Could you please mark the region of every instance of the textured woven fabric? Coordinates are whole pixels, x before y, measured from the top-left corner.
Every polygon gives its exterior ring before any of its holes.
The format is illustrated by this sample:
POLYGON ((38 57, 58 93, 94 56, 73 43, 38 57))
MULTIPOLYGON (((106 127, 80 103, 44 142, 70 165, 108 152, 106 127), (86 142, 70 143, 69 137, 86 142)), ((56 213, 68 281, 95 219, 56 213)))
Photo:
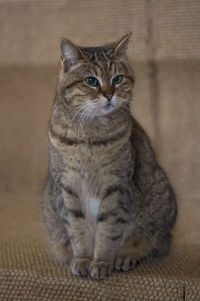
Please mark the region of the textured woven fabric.
POLYGON ((0 64, 48 64, 57 63, 58 55, 58 42, 62 36, 67 36, 78 43, 96 45, 107 42, 114 38, 132 30, 133 32, 133 41, 130 46, 130 52, 132 57, 136 60, 146 60, 149 56, 149 43, 152 45, 157 59, 169 58, 172 59, 199 59, 200 17, 200 4, 198 0, 167 0, 163 1, 155 0, 133 0, 100 0, 102 1, 94 0, 75 1, 67 0, 47 0, 43 1, 37 0, 0 0, 0 34, 3 42, 0 49, 0 64))
POLYGON ((200 69, 200 0, 194 0, 100 0, 76 0, 0 0, 0 34, 1 38, 0 57, 0 239, 0 300, 56 300, 154 300, 189 300, 200 301, 199 268, 200 264, 200 187, 199 183, 200 173, 200 134, 200 91, 199 87, 200 69), (47 171, 48 154, 46 134, 51 107, 55 93, 60 38, 64 36, 81 45, 97 45, 115 40, 130 31, 133 33, 129 49, 130 60, 133 64, 136 79, 132 112, 143 126, 151 138, 159 161, 168 174, 177 194, 179 211, 177 223, 174 232, 174 240, 177 245, 169 257, 143 264, 135 271, 128 273, 114 273, 109 279, 99 283, 88 278, 73 278, 66 267, 61 267, 54 262, 46 242, 46 233, 43 228, 40 203, 37 194, 42 192, 47 171))
POLYGON ((54 259, 50 251, 46 235, 41 222, 41 215, 40 210, 41 202, 41 196, 27 194, 19 195, 7 193, 3 195, 1 200, 0 215, 1 242, 0 247, 0 300, 24 300, 59 301, 93 300, 106 301, 114 300, 141 301, 151 300, 156 301, 160 301, 199 300, 200 296, 200 268, 199 251, 197 247, 184 245, 179 247, 173 246, 170 256, 142 262, 134 271, 125 273, 123 272, 115 272, 105 280, 101 281, 97 281, 87 277, 80 278, 72 275, 67 266, 61 266, 54 259), (19 206, 15 206, 16 201, 19 206), (16 210, 12 209, 14 205, 16 210))

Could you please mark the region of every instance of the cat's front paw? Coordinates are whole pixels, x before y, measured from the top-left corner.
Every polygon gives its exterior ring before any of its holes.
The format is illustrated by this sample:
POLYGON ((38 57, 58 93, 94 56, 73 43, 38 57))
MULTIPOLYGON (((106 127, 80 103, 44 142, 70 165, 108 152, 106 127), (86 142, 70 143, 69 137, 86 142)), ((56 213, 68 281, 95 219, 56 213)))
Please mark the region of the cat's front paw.
POLYGON ((137 261, 132 258, 134 257, 128 256, 118 256, 115 261, 114 266, 115 270, 122 271, 129 271, 134 269, 137 263, 137 261))
POLYGON ((88 272, 89 267, 90 259, 86 258, 72 258, 71 262, 70 263, 71 272, 75 275, 80 276, 85 276, 89 273, 88 272))
POLYGON ((109 263, 104 261, 94 260, 90 262, 89 270, 90 276, 95 279, 103 279, 108 276, 110 275, 113 270, 113 265, 109 263))

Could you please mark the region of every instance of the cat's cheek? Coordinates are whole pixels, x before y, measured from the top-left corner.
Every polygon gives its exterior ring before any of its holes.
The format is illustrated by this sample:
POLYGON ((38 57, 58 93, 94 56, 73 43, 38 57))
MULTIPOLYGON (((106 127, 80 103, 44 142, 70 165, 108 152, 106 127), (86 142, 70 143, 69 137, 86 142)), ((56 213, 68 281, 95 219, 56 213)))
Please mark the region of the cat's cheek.
POLYGON ((114 110, 120 107, 122 102, 120 99, 118 99, 117 95, 116 97, 114 96, 112 100, 112 106, 113 104, 112 110, 114 110))

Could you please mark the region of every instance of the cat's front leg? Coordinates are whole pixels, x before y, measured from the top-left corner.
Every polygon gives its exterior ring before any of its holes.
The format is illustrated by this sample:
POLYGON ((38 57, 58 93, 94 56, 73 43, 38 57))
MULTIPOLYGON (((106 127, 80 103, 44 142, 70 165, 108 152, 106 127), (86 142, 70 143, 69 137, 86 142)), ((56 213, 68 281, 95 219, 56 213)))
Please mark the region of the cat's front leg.
POLYGON ((71 245, 73 254, 73 256, 70 263, 70 267, 73 274, 82 276, 87 275, 88 271, 89 264, 92 257, 92 241, 90 233, 86 223, 85 217, 82 211, 81 204, 77 194, 69 187, 63 185, 62 190, 66 212, 65 221, 66 228, 69 235, 71 245))
POLYGON ((91 277, 98 279, 102 279, 109 275, 112 271, 114 266, 114 261, 119 249, 123 245, 128 233, 130 230, 131 219, 130 212, 131 206, 130 202, 129 191, 125 188, 117 186, 112 186, 107 189, 107 192, 101 203, 97 221, 97 226, 95 238, 94 258, 90 265, 89 269, 91 277))

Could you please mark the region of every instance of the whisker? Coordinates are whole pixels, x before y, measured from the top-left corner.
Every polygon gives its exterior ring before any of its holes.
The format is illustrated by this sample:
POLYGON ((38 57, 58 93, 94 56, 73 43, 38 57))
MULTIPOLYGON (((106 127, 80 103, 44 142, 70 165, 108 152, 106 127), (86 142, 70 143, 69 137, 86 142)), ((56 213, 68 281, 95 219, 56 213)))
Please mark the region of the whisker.
POLYGON ((80 116, 78 124, 78 129, 77 134, 79 138, 80 135, 80 133, 81 135, 83 130, 85 126, 85 124, 86 124, 91 113, 93 108, 95 107, 95 104, 91 103, 93 104, 88 104, 87 103, 86 108, 80 116))
MULTIPOLYGON (((102 104, 99 100, 99 98, 95 98, 97 99, 93 99, 91 103, 86 103, 81 105, 74 113, 72 117, 72 121, 75 129, 77 137, 81 137, 83 134, 84 129, 91 125, 92 121, 96 118, 99 119, 101 110, 103 108, 102 104)), ((130 101, 127 99, 121 97, 117 97, 116 99, 118 103, 118 106, 128 111, 130 111, 130 101)))

